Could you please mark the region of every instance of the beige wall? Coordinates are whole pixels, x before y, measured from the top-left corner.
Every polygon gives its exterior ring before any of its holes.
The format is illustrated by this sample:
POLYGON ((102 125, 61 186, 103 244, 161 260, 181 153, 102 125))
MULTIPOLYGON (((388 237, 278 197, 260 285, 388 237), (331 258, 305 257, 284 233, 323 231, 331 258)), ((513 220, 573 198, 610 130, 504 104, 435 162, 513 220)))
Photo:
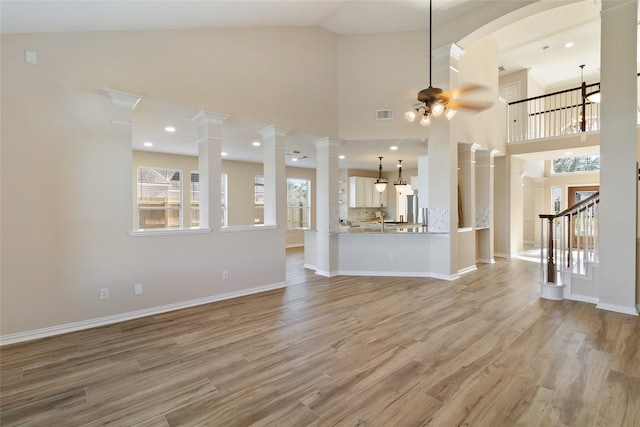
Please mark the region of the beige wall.
POLYGON ((316 28, 286 28, 278 29, 256 29, 7 35, 2 36, 2 134, 2 211, 1 336, 67 325, 83 326, 99 319, 115 319, 122 315, 279 285, 285 281, 285 230, 271 228, 242 232, 214 232, 201 234, 146 237, 130 237, 133 213, 131 127, 112 125, 112 120, 131 121, 131 110, 111 105, 101 89, 110 88, 143 95, 163 102, 227 113, 239 118, 277 124, 323 135, 337 134, 337 81, 336 36, 316 28), (38 52, 38 65, 26 64, 23 57, 26 49, 38 52), (98 297, 100 287, 110 289, 110 298, 101 302, 98 297), (144 294, 133 297, 133 284, 143 283, 144 294), (222 271, 229 271, 229 280, 222 280, 222 271))

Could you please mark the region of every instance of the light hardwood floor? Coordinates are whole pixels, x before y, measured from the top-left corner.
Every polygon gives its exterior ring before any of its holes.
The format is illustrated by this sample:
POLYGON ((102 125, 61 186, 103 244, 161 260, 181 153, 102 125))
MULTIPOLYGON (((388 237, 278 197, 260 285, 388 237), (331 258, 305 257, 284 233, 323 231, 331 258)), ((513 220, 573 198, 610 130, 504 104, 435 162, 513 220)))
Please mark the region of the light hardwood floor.
POLYGON ((120 426, 361 426, 513 426, 640 426, 640 320, 636 317, 598 310, 591 304, 563 301, 546 301, 538 298, 537 264, 519 260, 499 260, 452 282, 420 278, 320 277, 302 269, 302 251, 288 251, 288 288, 2 348, 1 353, 1 425, 86 426, 110 424, 120 426))

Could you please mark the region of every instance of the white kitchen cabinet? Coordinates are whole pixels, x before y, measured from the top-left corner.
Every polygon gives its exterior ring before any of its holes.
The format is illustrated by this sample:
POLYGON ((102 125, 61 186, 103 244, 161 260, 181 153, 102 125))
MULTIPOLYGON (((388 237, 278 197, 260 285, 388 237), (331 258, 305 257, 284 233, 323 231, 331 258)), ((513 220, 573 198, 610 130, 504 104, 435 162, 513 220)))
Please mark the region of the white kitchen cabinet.
POLYGON ((364 207, 380 207, 381 201, 386 207, 387 203, 387 189, 382 194, 382 200, 379 192, 376 191, 375 186, 376 178, 362 177, 353 176, 349 178, 349 207, 353 208, 364 207))

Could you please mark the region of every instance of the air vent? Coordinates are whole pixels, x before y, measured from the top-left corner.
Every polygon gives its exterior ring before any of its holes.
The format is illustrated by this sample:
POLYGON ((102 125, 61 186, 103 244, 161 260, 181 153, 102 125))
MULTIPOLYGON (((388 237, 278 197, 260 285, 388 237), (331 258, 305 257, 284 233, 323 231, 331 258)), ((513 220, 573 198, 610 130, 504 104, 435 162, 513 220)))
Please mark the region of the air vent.
POLYGON ((499 72, 501 72, 505 71, 505 67, 503 66, 499 66, 498 68, 499 72))
POLYGON ((376 110, 377 121, 378 120, 393 120, 394 118, 394 110, 376 110))

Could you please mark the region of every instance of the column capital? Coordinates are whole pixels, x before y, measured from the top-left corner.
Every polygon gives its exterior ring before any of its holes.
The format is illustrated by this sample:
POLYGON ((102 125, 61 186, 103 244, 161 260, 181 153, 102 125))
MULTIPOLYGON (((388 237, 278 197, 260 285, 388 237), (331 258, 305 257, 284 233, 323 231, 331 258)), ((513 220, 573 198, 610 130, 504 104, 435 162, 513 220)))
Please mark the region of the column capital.
POLYGON ((192 119, 198 126, 209 123, 221 125, 227 119, 232 116, 227 114, 214 112, 204 111, 206 110, 199 110, 196 114, 192 119))
POLYGON ((451 57, 457 60, 462 56, 465 52, 461 47, 454 43, 443 46, 437 49, 432 52, 432 56, 436 59, 440 59, 446 57, 451 57))
POLYGON ((257 133, 261 135, 264 139, 266 137, 285 136, 292 131, 290 128, 282 127, 274 125, 270 125, 265 127, 258 130, 257 133))
POLYGON ((115 90, 106 88, 104 88, 103 93, 110 97, 112 105, 115 105, 127 107, 133 110, 138 104, 142 98, 142 96, 138 95, 115 90))
POLYGON ((318 148, 330 146, 335 147, 339 147, 343 140, 335 138, 328 137, 324 137, 315 141, 314 145, 318 148))

